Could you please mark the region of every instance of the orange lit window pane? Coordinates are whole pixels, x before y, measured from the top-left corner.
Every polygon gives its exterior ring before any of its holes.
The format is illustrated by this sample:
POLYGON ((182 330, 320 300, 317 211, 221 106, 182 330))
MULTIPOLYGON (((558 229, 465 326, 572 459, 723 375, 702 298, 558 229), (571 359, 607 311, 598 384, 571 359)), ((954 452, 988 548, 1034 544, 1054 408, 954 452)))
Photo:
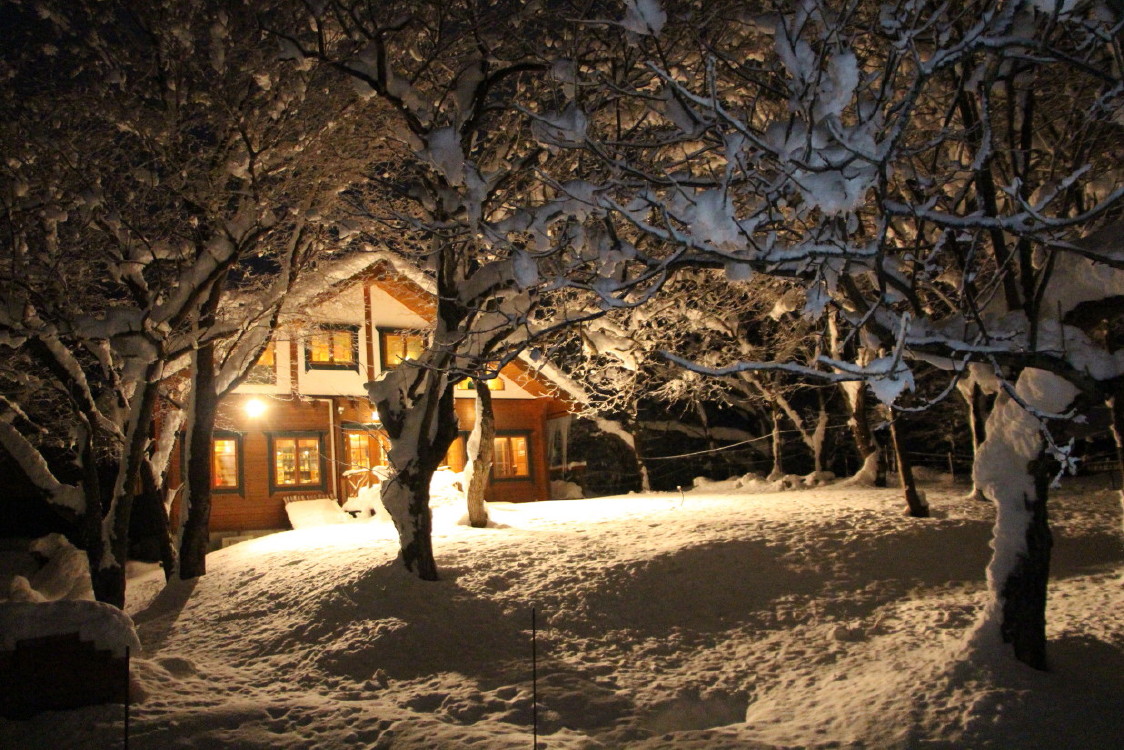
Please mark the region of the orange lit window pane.
POLYGON ((330 342, 329 337, 325 334, 318 334, 310 337, 309 343, 310 361, 314 363, 328 363, 331 361, 330 352, 330 342))
POLYGON ((305 438, 278 438, 274 440, 274 456, 275 482, 276 486, 315 486, 321 484, 320 463, 320 442, 318 438, 305 438))
POLYGON ((232 438, 217 438, 213 440, 212 459, 212 489, 237 489, 239 485, 237 440, 232 438))
MULTIPOLYGON (((489 391, 501 391, 505 389, 505 382, 498 376, 486 381, 489 391)), ((460 390, 471 391, 475 390, 475 381, 469 377, 457 384, 456 388, 460 390)))
POLYGON ((529 477, 529 461, 527 445, 527 438, 523 436, 500 436, 495 438, 494 443, 493 474, 496 478, 510 478, 529 477))
POLYGON ((366 433, 347 433, 347 445, 349 469, 367 469, 371 468, 370 447, 369 439, 366 433))
POLYGON ((414 334, 398 331, 381 331, 380 336, 380 344, 382 360, 382 366, 384 370, 393 368, 406 359, 418 359, 424 351, 426 344, 426 337, 419 334, 414 334))
POLYGON ((467 461, 467 457, 465 441, 462 437, 458 436, 451 444, 442 461, 442 465, 452 467, 454 471, 459 471, 463 470, 467 461))
POLYGON ((343 362, 350 362, 352 358, 352 347, 353 337, 351 333, 346 331, 335 331, 331 333, 331 356, 333 361, 338 363, 343 362))
POLYGON ((306 338, 306 355, 310 365, 356 366, 357 344, 357 332, 349 329, 323 330, 310 335, 306 338))
POLYGON ((247 377, 247 382, 255 384, 271 384, 276 383, 276 351, 274 342, 270 342, 266 347, 257 361, 252 367, 247 377))
POLYGON ((275 367, 276 359, 275 345, 274 342, 269 342, 264 350, 258 360, 257 365, 271 368, 275 367))

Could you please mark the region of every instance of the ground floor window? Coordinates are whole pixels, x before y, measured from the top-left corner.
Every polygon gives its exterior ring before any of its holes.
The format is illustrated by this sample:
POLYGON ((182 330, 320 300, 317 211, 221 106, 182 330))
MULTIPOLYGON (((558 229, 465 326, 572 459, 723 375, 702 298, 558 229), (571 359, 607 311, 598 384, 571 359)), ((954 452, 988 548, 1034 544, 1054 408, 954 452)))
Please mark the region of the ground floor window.
POLYGON ((369 469, 375 466, 381 466, 386 464, 385 449, 382 436, 379 432, 371 430, 357 430, 349 429, 344 431, 348 470, 369 469))
POLYGON ((324 489, 324 482, 322 436, 318 434, 276 434, 270 436, 272 484, 275 489, 299 488, 304 489, 324 489))
POLYGON ((242 460, 241 437, 236 434, 215 433, 212 440, 211 475, 211 483, 212 489, 217 491, 240 492, 242 483, 242 460))
POLYGON ((525 434, 504 434, 500 433, 494 438, 493 479, 517 479, 530 478, 529 436, 525 434))

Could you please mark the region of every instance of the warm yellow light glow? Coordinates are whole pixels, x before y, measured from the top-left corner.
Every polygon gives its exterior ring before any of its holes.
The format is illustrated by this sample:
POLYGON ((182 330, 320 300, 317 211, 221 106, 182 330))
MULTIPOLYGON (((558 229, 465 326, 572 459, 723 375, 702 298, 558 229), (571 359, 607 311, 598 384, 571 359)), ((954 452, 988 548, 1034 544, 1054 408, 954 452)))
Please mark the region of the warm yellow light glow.
POLYGON ((256 418, 262 416, 266 410, 266 405, 264 401, 256 397, 245 402, 244 407, 246 414, 251 418, 256 418))

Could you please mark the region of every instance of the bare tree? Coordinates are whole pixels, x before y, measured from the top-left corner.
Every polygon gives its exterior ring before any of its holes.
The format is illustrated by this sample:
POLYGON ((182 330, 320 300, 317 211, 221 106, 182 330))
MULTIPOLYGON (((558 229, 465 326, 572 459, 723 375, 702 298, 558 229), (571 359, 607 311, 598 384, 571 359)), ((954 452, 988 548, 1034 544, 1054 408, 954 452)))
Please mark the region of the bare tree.
POLYGON ((1123 194, 1118 147, 1121 82, 1120 16, 1073 3, 980 1, 963 4, 802 3, 796 10, 778 4, 757 15, 737 4, 713 6, 710 19, 663 17, 630 40, 648 50, 652 79, 628 93, 648 125, 625 145, 588 139, 574 146, 618 166, 616 180, 601 185, 601 202, 636 231, 678 247, 674 262, 725 267, 731 280, 755 272, 801 279, 810 313, 835 308, 869 353, 848 362, 821 356, 818 367, 793 362, 743 361, 717 366, 683 362, 697 372, 722 378, 736 373, 784 371, 827 380, 862 380, 887 405, 914 386, 911 362, 935 363, 948 371, 948 395, 973 361, 992 369, 1004 399, 976 463, 976 483, 999 507, 998 544, 988 573, 994 599, 980 637, 1012 643, 1017 658, 1039 667, 1045 664, 1044 608, 1049 552, 1044 469, 1051 458, 1069 463, 1069 450, 1047 431, 1000 429, 1016 423, 1015 408, 1038 424, 1061 425, 1075 414, 1056 394, 1100 400, 1099 385, 1117 377, 1115 361, 1077 316, 1082 305, 1106 298, 1096 322, 1115 321, 1122 282, 1120 258, 1077 240, 1120 213, 1123 194), (699 30, 699 55, 672 61, 663 56, 662 36, 682 22, 699 30), (1029 435, 1033 456, 1012 444, 1013 434, 1029 435))
MULTIPOLYGON (((604 312, 594 305, 565 310, 550 303, 551 292, 569 286, 610 301, 625 295, 624 287, 645 284, 644 266, 620 257, 618 265, 640 265, 641 272, 625 274, 627 285, 606 270, 605 257, 621 245, 602 221, 604 212, 583 194, 582 180, 567 179, 564 186, 542 178, 545 166, 571 177, 580 161, 550 143, 580 138, 588 124, 574 100, 575 54, 597 55, 597 26, 582 23, 594 11, 580 5, 406 0, 376 6, 349 0, 327 2, 304 12, 268 14, 265 23, 297 65, 312 61, 350 76, 358 90, 380 103, 393 125, 379 124, 378 136, 391 132, 394 142, 389 156, 370 170, 368 190, 350 195, 363 238, 400 256, 426 275, 436 303, 434 330, 426 350, 416 359, 385 373, 368 388, 390 440, 388 458, 396 473, 382 485, 382 501, 397 525, 402 562, 424 580, 438 577, 430 540, 429 481, 457 432, 451 388, 464 377, 488 377, 487 373, 518 355, 531 340, 554 328, 600 315, 604 312)), ((607 106, 612 96, 602 96, 590 109, 607 106)))
MULTIPOLYGON (((36 12, 16 13, 19 31, 35 44, 6 46, 5 69, 14 85, 6 88, 3 139, 8 148, 4 194, 5 254, 3 327, 8 347, 30 358, 60 394, 73 428, 62 450, 50 450, 39 423, 8 400, 2 444, 47 498, 84 518, 82 535, 99 598, 122 605, 131 508, 138 485, 151 497, 163 477, 174 433, 163 432, 154 442, 153 423, 162 399, 179 393, 178 374, 190 365, 198 385, 209 378, 219 394, 253 361, 269 334, 270 318, 322 229, 315 217, 340 183, 316 165, 334 128, 310 75, 281 75, 273 55, 256 44, 257 21, 245 6, 223 4, 189 9, 177 3, 42 3, 36 12)), ((184 572, 202 572, 198 534, 206 528, 205 500, 211 480, 197 468, 210 460, 207 395, 187 402, 189 481, 184 497, 195 507, 184 572)))

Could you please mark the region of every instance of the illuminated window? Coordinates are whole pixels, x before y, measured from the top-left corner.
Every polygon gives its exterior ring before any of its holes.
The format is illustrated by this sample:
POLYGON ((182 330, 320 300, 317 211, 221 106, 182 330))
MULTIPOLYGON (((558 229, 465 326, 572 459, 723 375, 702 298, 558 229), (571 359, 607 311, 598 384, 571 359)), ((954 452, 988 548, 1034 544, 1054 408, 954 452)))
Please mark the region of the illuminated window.
POLYGON ((345 435, 348 469, 369 469, 375 466, 386 465, 385 452, 380 433, 366 430, 346 430, 345 435))
POLYGON ((247 384, 275 384, 277 380, 275 343, 270 341, 255 364, 251 368, 246 379, 247 384))
MULTIPOLYGON (((505 382, 498 376, 486 380, 487 386, 490 391, 501 391, 505 389, 505 382)), ((457 384, 456 389, 466 391, 474 391, 476 387, 475 382, 472 378, 466 378, 457 384)))
POLYGON ((426 335, 415 333, 399 329, 380 329, 379 333, 380 341, 380 363, 383 371, 393 369, 401 362, 408 359, 418 359, 426 348, 426 335))
POLYGON ((493 475, 494 479, 507 479, 530 478, 530 465, 528 447, 528 437, 524 435, 499 435, 494 440, 493 475))
POLYGON ((270 435, 272 483, 275 488, 316 488, 323 489, 324 485, 321 462, 322 450, 320 435, 270 435))
POLYGON ((305 340, 305 351, 306 369, 348 369, 358 371, 358 326, 325 326, 318 331, 307 336, 305 340))
POLYGON ((219 491, 239 492, 241 488, 241 451, 240 438, 236 435, 217 434, 212 439, 212 474, 211 485, 212 489, 219 491))

